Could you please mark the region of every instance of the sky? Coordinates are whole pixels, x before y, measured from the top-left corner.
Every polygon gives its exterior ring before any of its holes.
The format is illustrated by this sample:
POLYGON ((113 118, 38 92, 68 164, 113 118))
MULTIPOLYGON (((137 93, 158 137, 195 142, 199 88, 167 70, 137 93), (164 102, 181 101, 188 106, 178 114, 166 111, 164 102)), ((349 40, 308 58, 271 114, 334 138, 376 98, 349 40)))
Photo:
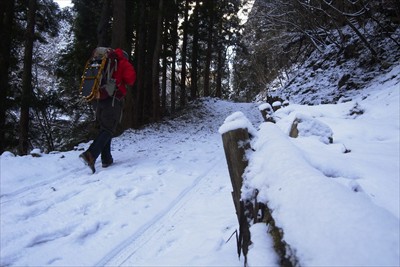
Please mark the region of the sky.
MULTIPOLYGON (((78 144, 73 151, 42 153, 39 148, 35 151, 40 157, 14 155, 5 151, 0 157, 0 228, 0 266, 243 266, 245 260, 237 255, 235 234, 238 224, 231 195, 232 190, 221 135, 228 131, 244 127, 254 134, 254 138, 250 141, 252 149, 245 153, 249 163, 244 175, 243 198, 247 198, 258 188, 258 201, 267 202, 277 225, 282 229, 285 241, 301 266, 399 266, 400 178, 399 167, 400 91, 400 65, 396 65, 388 72, 377 75, 365 87, 350 94, 345 102, 311 106, 292 103, 272 114, 277 124, 264 122, 259 109, 266 103, 235 103, 211 98, 207 98, 191 103, 192 110, 137 130, 130 130, 113 140, 112 149, 115 164, 105 169, 97 161, 95 174, 77 158, 92 142, 78 144), (288 136, 291 125, 296 118, 300 120, 298 125, 299 135, 296 139, 288 136)), ((249 266, 280 266, 265 224, 259 223, 251 226, 252 242, 248 256, 249 266)), ((320 97, 325 95, 322 87, 320 97)))
POLYGON ((59 3, 57 4, 61 7, 60 8, 68 7, 66 6, 72 6, 72 4, 71 0, 54 0, 54 2, 59 3))
POLYGON ((254 0, 250 0, 240 11, 239 9, 238 15, 241 21, 241 24, 245 24, 248 18, 248 16, 254 3, 254 0), (245 11, 247 12, 244 12, 245 11))

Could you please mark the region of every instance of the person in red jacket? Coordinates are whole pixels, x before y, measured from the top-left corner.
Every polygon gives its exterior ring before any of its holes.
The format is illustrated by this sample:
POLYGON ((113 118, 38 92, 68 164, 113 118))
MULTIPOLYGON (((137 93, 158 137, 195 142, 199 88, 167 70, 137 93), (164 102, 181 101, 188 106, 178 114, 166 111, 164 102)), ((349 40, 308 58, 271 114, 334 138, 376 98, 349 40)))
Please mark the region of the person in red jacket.
POLYGON ((116 59, 116 65, 110 79, 116 87, 114 93, 107 92, 104 84, 100 89, 100 95, 98 100, 94 102, 96 113, 96 119, 100 127, 99 133, 88 149, 79 156, 89 166, 93 173, 95 173, 95 162, 99 155, 101 155, 102 165, 105 168, 109 166, 113 163, 113 158, 111 154, 111 141, 122 116, 123 103, 127 90, 126 86, 133 86, 136 79, 136 73, 133 65, 129 62, 127 53, 121 49, 119 47, 113 51, 113 55, 116 59))

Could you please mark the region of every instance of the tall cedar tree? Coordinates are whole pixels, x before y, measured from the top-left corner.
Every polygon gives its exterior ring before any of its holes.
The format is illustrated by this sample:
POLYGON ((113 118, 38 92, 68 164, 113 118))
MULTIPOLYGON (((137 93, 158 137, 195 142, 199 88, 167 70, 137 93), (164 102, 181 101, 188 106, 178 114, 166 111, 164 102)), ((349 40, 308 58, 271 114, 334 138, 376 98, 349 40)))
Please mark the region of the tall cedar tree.
POLYGON ((186 57, 187 53, 188 33, 188 20, 190 5, 190 0, 185 0, 184 16, 183 27, 182 47, 181 56, 182 60, 181 67, 181 71, 180 92, 180 104, 183 108, 186 104, 186 57))
POLYGON ((210 73, 211 63, 213 39, 214 33, 213 34, 214 15, 215 17, 214 10, 214 1, 209 1, 207 4, 209 19, 208 29, 206 57, 205 69, 204 80, 204 96, 210 96, 210 73))
POLYGON ((20 155, 25 155, 28 153, 29 145, 29 113, 31 104, 32 92, 32 60, 33 48, 35 29, 36 5, 37 5, 36 0, 29 0, 27 25, 26 29, 25 38, 24 63, 22 86, 21 108, 20 113, 20 127, 19 146, 18 150, 20 155))
POLYGON ((158 121, 160 118, 160 98, 159 75, 159 65, 161 45, 162 30, 163 10, 163 4, 164 0, 153 0, 156 5, 158 1, 158 6, 156 18, 157 18, 156 22, 155 40, 156 40, 153 54, 152 67, 152 90, 153 104, 152 117, 153 121, 158 121))
POLYGON ((175 112, 176 106, 176 67, 177 55, 178 33, 178 6, 175 1, 175 5, 173 5, 175 11, 173 17, 171 26, 172 28, 171 30, 172 34, 171 38, 172 46, 172 59, 171 66, 172 64, 171 73, 171 101, 170 99, 171 105, 171 113, 175 112))
POLYGON ((190 97, 192 100, 197 98, 198 94, 198 71, 199 39, 199 18, 200 0, 196 0, 195 3, 194 11, 193 16, 193 28, 192 33, 193 31, 192 52, 192 57, 191 64, 192 62, 191 71, 191 90, 190 97))
POLYGON ((7 101, 7 93, 9 89, 9 75, 8 75, 10 64, 11 45, 12 37, 12 28, 14 17, 14 8, 15 0, 2 0, 0 3, 0 40, 2 40, 0 43, 0 155, 6 149, 5 136, 6 132, 5 128, 6 122, 6 112, 8 104, 7 101))

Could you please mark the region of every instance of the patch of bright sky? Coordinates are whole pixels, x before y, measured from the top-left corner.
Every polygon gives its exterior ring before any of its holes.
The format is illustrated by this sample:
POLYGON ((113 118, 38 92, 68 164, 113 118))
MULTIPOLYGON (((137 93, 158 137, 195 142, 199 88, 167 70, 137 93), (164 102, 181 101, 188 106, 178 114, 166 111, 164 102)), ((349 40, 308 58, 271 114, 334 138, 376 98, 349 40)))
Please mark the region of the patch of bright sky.
POLYGON ((60 7, 61 8, 68 7, 72 7, 73 5, 71 1, 72 0, 55 0, 56 4, 57 2, 60 7))
MULTIPOLYGON (((238 15, 242 22, 243 25, 247 20, 248 16, 248 15, 254 3, 254 0, 249 0, 245 6, 239 11, 238 15)), ((61 8, 74 6, 73 5, 71 0, 55 0, 55 1, 60 7, 61 8)))
POLYGON ((246 23, 249 14, 251 10, 255 0, 248 0, 246 4, 244 5, 242 9, 239 10, 238 15, 241 21, 241 25, 242 24, 246 23))

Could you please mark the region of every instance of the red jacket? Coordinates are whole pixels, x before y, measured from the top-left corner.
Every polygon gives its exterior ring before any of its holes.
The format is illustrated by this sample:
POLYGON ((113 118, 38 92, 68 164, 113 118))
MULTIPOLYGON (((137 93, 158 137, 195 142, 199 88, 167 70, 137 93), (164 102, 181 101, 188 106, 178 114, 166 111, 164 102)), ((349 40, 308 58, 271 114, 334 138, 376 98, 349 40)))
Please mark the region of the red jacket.
POLYGON ((117 67, 115 72, 113 73, 112 78, 116 80, 116 84, 118 89, 116 96, 117 98, 121 98, 125 96, 127 92, 126 85, 133 86, 134 83, 136 79, 136 73, 134 68, 132 65, 124 55, 124 51, 122 49, 118 48, 114 50, 114 51, 118 61, 117 67))
MULTIPOLYGON (((117 65, 112 75, 112 79, 114 79, 116 84, 117 88, 115 95, 118 99, 122 99, 126 95, 127 91, 126 85, 133 86, 136 79, 136 73, 134 68, 132 65, 124 55, 124 51, 120 48, 116 48, 112 53, 111 58, 117 58, 117 65)), ((102 100, 108 98, 109 96, 105 89, 101 88, 99 93, 99 99, 102 100)))

